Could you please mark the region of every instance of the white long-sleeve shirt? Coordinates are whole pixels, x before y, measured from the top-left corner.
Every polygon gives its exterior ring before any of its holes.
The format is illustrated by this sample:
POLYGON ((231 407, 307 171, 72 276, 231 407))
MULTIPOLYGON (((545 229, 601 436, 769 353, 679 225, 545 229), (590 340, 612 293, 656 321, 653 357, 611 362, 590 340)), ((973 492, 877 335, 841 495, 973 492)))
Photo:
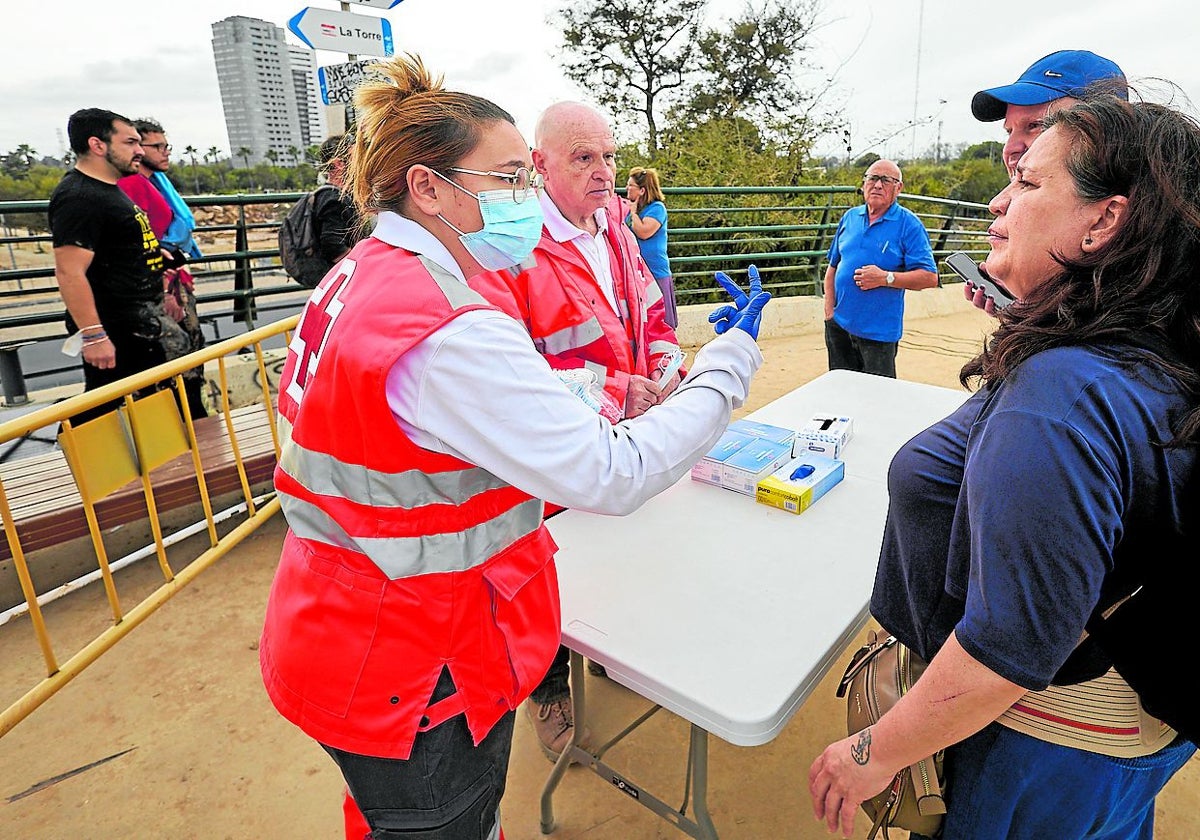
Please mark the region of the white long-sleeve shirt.
MULTIPOLYGON (((389 405, 402 429, 421 447, 459 457, 484 469, 533 496, 571 508, 607 514, 627 514, 678 480, 721 437, 732 410, 745 402, 751 377, 763 361, 755 341, 744 331, 733 328, 701 349, 687 378, 668 400, 638 418, 611 425, 570 392, 538 352, 522 324, 497 311, 473 310, 454 318, 402 355, 390 371, 387 386, 389 405)), ((412 221, 391 213, 382 213, 373 236, 426 257, 462 280, 462 272, 436 238, 412 221)))

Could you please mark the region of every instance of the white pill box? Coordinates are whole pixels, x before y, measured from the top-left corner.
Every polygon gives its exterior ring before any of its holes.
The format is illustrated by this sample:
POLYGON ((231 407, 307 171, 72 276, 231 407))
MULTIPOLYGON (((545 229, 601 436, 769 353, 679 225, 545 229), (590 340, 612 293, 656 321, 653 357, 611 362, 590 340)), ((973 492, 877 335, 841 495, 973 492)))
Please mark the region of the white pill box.
POLYGON ((796 433, 793 452, 797 457, 806 452, 823 455, 830 458, 840 459, 844 448, 851 438, 853 429, 852 418, 835 414, 824 413, 816 414, 800 429, 796 433))
POLYGON ((801 514, 844 478, 844 462, 813 453, 806 452, 791 460, 758 483, 755 495, 756 501, 795 514, 801 514))

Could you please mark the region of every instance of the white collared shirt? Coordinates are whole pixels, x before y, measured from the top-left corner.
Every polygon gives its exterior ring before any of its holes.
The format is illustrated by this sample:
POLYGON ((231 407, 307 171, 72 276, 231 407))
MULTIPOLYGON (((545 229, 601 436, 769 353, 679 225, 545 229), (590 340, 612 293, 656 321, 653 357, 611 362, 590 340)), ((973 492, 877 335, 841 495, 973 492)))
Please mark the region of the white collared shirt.
POLYGON ((598 231, 595 236, 568 221, 554 203, 546 190, 542 189, 538 194, 543 212, 545 228, 552 238, 559 243, 573 242, 590 266, 593 276, 613 310, 620 316, 621 311, 618 305, 607 240, 607 215, 602 207, 594 213, 598 231))
MULTIPOLYGON (((387 403, 400 426, 418 446, 467 460, 533 496, 573 508, 612 514, 628 513, 679 479, 717 441, 728 422, 730 410, 743 404, 751 376, 763 360, 756 344, 747 333, 733 328, 701 349, 686 381, 668 400, 638 418, 612 426, 570 392, 533 346, 528 333, 520 323, 495 309, 463 312, 416 344, 394 364, 387 378, 387 403)), ((383 212, 373 234, 376 239, 424 256, 461 279, 463 275, 442 244, 419 224, 393 213, 383 212)))

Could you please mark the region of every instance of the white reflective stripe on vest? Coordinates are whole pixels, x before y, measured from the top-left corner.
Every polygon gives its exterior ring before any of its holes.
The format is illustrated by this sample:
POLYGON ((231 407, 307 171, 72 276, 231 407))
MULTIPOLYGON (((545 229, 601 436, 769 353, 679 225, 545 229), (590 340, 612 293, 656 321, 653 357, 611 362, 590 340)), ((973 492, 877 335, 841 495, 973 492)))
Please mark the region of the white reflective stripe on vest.
POLYGON ((569 326, 534 340, 535 348, 544 355, 558 355, 587 346, 604 337, 603 327, 595 316, 580 324, 569 326))
POLYGON ((677 344, 664 340, 657 340, 651 342, 648 349, 648 353, 652 356, 658 354, 670 354, 678 349, 677 344))
POLYGON ((584 361, 584 369, 591 371, 596 375, 598 383, 603 387, 608 375, 608 370, 605 365, 590 361, 584 361))
POLYGON ((656 281, 651 281, 645 288, 644 306, 646 310, 663 299, 662 291, 659 285, 656 281))
POLYGON ((504 487, 506 483, 486 470, 476 467, 437 473, 427 473, 414 469, 397 472, 384 472, 340 461, 332 455, 311 450, 292 441, 292 425, 281 414, 276 422, 281 442, 280 467, 313 494, 339 497, 364 506, 412 509, 430 504, 463 504, 482 492, 504 487))
MULTIPOLYGON (((488 303, 485 299, 450 272, 423 255, 418 255, 418 260, 428 272, 451 306, 456 309, 465 306, 488 303)), ((403 290, 397 290, 398 295, 403 290)))
POLYGON ((300 538, 364 554, 391 580, 433 573, 462 571, 480 565, 521 538, 533 533, 542 525, 543 507, 541 500, 531 499, 488 521, 463 531, 410 537, 357 537, 350 535, 322 509, 288 494, 280 493, 281 506, 291 531, 300 538))

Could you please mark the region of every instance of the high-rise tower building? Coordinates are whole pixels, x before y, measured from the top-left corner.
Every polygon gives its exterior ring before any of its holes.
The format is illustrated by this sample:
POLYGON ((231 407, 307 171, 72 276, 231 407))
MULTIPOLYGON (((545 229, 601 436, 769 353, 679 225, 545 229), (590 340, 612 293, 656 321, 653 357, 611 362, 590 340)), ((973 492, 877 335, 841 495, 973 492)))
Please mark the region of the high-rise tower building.
POLYGON ((232 16, 212 24, 214 55, 233 165, 245 165, 247 158, 240 150, 248 149, 250 164, 262 162, 272 150, 278 163, 292 163, 292 149, 304 149, 324 138, 324 122, 315 75, 315 52, 287 45, 283 28, 269 22, 242 16, 232 16))
POLYGON ((315 51, 305 47, 289 45, 288 49, 302 141, 301 150, 321 143, 326 134, 325 107, 322 102, 318 87, 316 76, 317 65, 315 51))

